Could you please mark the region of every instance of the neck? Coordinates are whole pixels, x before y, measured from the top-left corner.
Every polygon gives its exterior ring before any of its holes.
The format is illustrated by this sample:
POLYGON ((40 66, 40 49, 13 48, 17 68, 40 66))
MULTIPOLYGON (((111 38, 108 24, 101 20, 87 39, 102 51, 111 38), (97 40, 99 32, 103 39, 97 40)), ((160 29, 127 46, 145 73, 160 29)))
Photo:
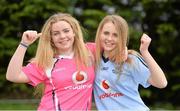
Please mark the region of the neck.
POLYGON ((103 55, 106 59, 107 58, 109 57, 109 52, 105 52, 104 50, 103 55))
POLYGON ((74 54, 74 51, 72 50, 61 51, 63 50, 59 51, 58 50, 57 55, 59 55, 70 56, 74 54))

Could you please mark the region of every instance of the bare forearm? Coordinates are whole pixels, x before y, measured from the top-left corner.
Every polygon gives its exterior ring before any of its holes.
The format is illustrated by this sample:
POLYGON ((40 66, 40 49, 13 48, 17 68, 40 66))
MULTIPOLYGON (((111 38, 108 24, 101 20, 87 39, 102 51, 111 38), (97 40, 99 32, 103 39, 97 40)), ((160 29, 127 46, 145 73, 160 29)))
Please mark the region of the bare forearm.
POLYGON ((22 70, 22 66, 25 54, 26 51, 28 46, 32 44, 37 38, 38 40, 38 37, 42 35, 41 33, 37 34, 37 31, 29 30, 28 30, 23 33, 20 45, 19 45, 11 59, 9 64, 7 70, 6 76, 7 80, 18 83, 26 83, 30 81, 28 77, 20 70, 22 70))
POLYGON ((14 82, 16 82, 16 80, 19 76, 21 73, 22 66, 25 53, 27 49, 28 48, 23 47, 25 46, 19 45, 11 59, 8 66, 6 76, 7 80, 14 82))
POLYGON ((166 87, 167 83, 166 77, 165 77, 164 73, 160 67, 154 59, 149 52, 150 51, 143 51, 145 52, 141 53, 147 64, 149 68, 151 74, 149 80, 150 83, 154 86, 159 88, 163 88, 166 87))

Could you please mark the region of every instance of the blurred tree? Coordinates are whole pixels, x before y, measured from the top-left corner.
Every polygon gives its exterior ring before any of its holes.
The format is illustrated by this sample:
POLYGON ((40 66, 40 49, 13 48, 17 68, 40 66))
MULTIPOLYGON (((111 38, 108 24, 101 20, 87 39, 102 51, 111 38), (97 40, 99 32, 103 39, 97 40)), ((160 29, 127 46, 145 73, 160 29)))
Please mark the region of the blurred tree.
MULTIPOLYGON (((152 87, 148 89, 141 89, 141 94, 146 103, 152 105, 158 102, 170 104, 173 106, 177 105, 180 106, 178 102, 180 98, 180 86, 179 82, 180 74, 180 70, 178 66, 180 65, 180 51, 179 53, 180 45, 179 32, 180 26, 180 1, 178 0, 55 0, 51 1, 39 0, 1 0, 0 3, 0 50, 0 90, 3 91, 0 95, 0 98, 10 96, 9 91, 13 94, 23 94, 20 92, 28 92, 24 97, 30 96, 33 90, 29 90, 29 86, 25 85, 13 84, 13 85, 5 80, 5 74, 8 63, 16 48, 20 40, 22 32, 28 29, 34 29, 40 31, 42 26, 47 18, 54 13, 59 12, 66 12, 71 14, 79 20, 81 25, 85 28, 84 32, 86 41, 94 41, 95 36, 98 25, 101 20, 105 15, 110 14, 116 14, 120 15, 126 19, 129 25, 130 36, 128 47, 134 49, 138 51, 140 42, 139 40, 143 32, 147 33, 152 39, 152 43, 149 50, 155 58, 159 64, 165 72, 169 82, 168 87, 162 90, 157 89, 152 87)), ((36 46, 38 44, 33 44, 28 50, 25 59, 26 61, 33 57, 35 52, 36 46)))

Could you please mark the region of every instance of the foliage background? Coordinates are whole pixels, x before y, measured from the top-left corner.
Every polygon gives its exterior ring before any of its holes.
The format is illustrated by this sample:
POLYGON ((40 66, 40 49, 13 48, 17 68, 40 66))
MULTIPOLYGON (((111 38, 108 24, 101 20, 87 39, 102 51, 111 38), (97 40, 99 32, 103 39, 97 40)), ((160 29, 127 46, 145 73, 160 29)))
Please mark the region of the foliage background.
MULTIPOLYGON (((139 45, 139 40, 143 32, 147 33, 152 39, 152 42, 150 47, 150 51, 153 56, 159 64, 166 74, 168 81, 168 86, 164 89, 159 89, 151 87, 147 89, 140 88, 141 96, 142 94, 143 99, 147 105, 152 106, 161 105, 157 107, 169 109, 180 109, 180 102, 179 104, 180 96, 180 84, 178 79, 180 78, 180 68, 178 67, 180 64, 180 44, 179 46, 180 40, 179 36, 180 34, 179 28, 180 30, 180 1, 178 0, 0 0, 0 68, 0 91, 1 89, 0 99, 33 98, 33 89, 31 86, 24 84, 16 84, 9 82, 5 79, 5 75, 8 64, 9 61, 20 41, 23 31, 28 30, 35 30, 40 31, 45 21, 51 15, 57 12, 64 12, 69 13, 79 20, 81 25, 85 28, 85 41, 93 41, 96 33, 96 29, 98 26, 98 24, 103 17, 108 14, 116 14, 120 15, 126 19, 129 24, 130 34, 130 38, 128 48, 132 48, 138 51, 139 45)), ((37 43, 31 46, 27 51, 24 64, 26 64, 29 59, 34 56, 36 49, 37 43)))

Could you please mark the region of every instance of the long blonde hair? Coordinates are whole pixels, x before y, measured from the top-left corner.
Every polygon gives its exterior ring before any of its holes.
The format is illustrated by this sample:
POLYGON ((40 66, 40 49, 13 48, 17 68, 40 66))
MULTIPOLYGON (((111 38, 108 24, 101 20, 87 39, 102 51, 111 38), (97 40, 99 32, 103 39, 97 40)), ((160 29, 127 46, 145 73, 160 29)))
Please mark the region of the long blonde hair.
POLYGON ((119 63, 123 62, 122 53, 125 49, 127 45, 128 41, 128 25, 126 21, 120 16, 116 15, 108 15, 100 22, 96 35, 96 41, 95 39, 96 43, 96 66, 99 67, 100 63, 100 59, 103 52, 103 50, 100 43, 100 34, 102 33, 102 29, 105 23, 106 24, 107 22, 111 22, 113 23, 115 27, 118 32, 117 31, 118 38, 118 42, 120 43, 117 43, 117 47, 112 51, 111 52, 109 58, 112 61, 118 64, 121 64, 119 63))
MULTIPOLYGON (((110 61, 114 62, 115 64, 115 69, 118 75, 119 76, 121 72, 122 66, 125 62, 132 64, 132 59, 128 57, 124 62, 124 57, 123 59, 125 52, 123 51, 125 51, 128 44, 129 39, 128 36, 129 31, 128 26, 128 24, 125 19, 118 15, 106 15, 102 21, 101 21, 97 30, 96 37, 96 41, 95 39, 96 45, 96 69, 101 65, 100 62, 103 51, 103 48, 101 47, 100 38, 102 31, 103 27, 106 23, 111 22, 113 23, 117 31, 118 40, 117 47, 110 52, 109 57, 110 61)), ((128 54, 131 54, 139 56, 141 55, 136 51, 134 50, 128 50, 128 54)))
POLYGON ((81 29, 81 28, 78 21, 69 14, 63 13, 59 13, 52 15, 46 22, 43 27, 41 32, 42 34, 42 36, 40 38, 37 50, 36 55, 34 60, 38 65, 39 66, 45 69, 51 66, 52 66, 53 62, 53 58, 56 53, 56 47, 55 49, 54 44, 52 41, 51 33, 52 27, 53 24, 59 21, 65 21, 70 24, 70 25, 72 29, 75 34, 74 42, 73 46, 74 54, 76 61, 79 65, 82 64, 86 66, 88 65, 89 61, 89 52, 86 47, 83 39, 83 35, 81 29))

